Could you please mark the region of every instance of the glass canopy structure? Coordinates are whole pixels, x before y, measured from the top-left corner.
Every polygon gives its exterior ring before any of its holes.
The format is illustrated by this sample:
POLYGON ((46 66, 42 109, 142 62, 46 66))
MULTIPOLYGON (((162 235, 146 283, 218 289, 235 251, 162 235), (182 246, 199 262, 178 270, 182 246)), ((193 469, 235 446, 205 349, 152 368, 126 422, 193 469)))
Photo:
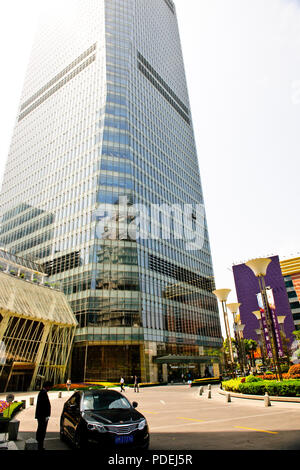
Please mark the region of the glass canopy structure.
POLYGON ((25 266, 21 267, 18 258, 19 273, 6 269, 12 266, 12 260, 16 261, 15 257, 10 257, 8 253, 0 253, 0 387, 0 391, 7 391, 35 389, 46 379, 60 384, 65 379, 66 371, 77 322, 64 294, 59 291, 45 285, 41 279, 39 281, 27 279, 20 275, 28 271, 25 266))

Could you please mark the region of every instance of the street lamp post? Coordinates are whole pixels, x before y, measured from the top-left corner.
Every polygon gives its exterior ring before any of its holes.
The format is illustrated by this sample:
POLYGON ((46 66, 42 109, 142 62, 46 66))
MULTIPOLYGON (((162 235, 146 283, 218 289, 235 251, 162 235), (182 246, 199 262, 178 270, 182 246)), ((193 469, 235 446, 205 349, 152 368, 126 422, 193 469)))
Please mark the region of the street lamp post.
POLYGON ((243 333, 245 326, 245 325, 240 323, 237 325, 237 329, 239 336, 241 346, 241 350, 243 365, 243 371, 245 374, 247 367, 247 361, 245 349, 243 333))
POLYGON ((260 292, 262 300, 263 306, 264 307, 262 311, 265 315, 265 318, 262 318, 262 322, 266 324, 262 328, 267 330, 266 345, 267 352, 268 356, 273 358, 275 369, 278 373, 279 380, 282 381, 282 376, 279 362, 278 351, 276 343, 276 335, 274 325, 270 311, 267 297, 265 279, 267 269, 272 260, 269 258, 260 258, 251 260, 245 263, 252 271, 258 280, 260 292), (269 342, 267 344, 267 338, 269 342))
POLYGON ((259 335, 261 335, 262 348, 263 358, 265 362, 267 359, 267 351, 265 339, 262 322, 261 314, 260 310, 259 310, 251 312, 256 316, 256 317, 259 322, 259 326, 260 326, 259 330, 256 330, 256 334, 259 335), (257 332, 259 331, 260 333, 257 332))
POLYGON ((263 341, 263 331, 259 328, 260 329, 256 329, 255 331, 259 339, 259 346, 261 347, 262 359, 263 365, 265 365, 265 353, 263 341))
POLYGON ((240 334, 238 322, 237 317, 237 313, 239 308, 241 304, 239 303, 229 303, 231 304, 227 304, 227 308, 229 309, 233 316, 234 326, 234 330, 235 338, 238 348, 238 355, 241 366, 242 371, 244 372, 244 360, 242 348, 242 344, 240 334))
POLYGON ((286 333, 284 331, 284 322, 286 318, 286 316, 279 316, 277 317, 278 321, 278 322, 280 326, 280 330, 281 328, 282 333, 286 333))
POLYGON ((234 368, 234 361, 232 345, 231 338, 230 330, 226 305, 227 300, 228 296, 231 291, 230 289, 217 289, 219 290, 214 290, 213 293, 215 295, 222 305, 223 314, 226 333, 228 343, 230 360, 233 379, 235 377, 234 368))

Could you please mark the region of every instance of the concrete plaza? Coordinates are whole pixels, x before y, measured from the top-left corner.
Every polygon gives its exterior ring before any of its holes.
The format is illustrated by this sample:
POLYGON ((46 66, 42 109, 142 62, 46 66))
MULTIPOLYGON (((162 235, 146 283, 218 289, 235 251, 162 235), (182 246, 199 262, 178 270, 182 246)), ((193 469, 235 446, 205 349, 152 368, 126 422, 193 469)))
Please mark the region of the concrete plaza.
MULTIPOLYGON (((265 407, 263 401, 247 399, 233 398, 231 403, 227 403, 225 397, 219 394, 219 386, 212 386, 212 398, 208 399, 207 385, 204 389, 204 394, 199 396, 199 387, 190 388, 186 385, 171 385, 159 387, 145 388, 140 389, 140 393, 136 393, 131 389, 126 389, 125 395, 131 401, 138 401, 138 410, 146 416, 150 430, 150 450, 300 450, 300 403, 292 403, 272 402, 272 407, 265 407)), ((71 450, 70 446, 60 441, 59 436, 59 421, 64 402, 72 393, 64 392, 62 398, 58 399, 58 393, 50 392, 52 415, 49 422, 45 445, 46 450, 71 450)), ((16 443, 19 449, 24 449, 25 440, 35 436, 37 422, 34 418, 35 406, 28 406, 16 416, 20 421, 19 439, 16 443)), ((26 396, 37 396, 36 392, 26 396)), ((21 394, 17 394, 16 399, 21 398, 21 394)))

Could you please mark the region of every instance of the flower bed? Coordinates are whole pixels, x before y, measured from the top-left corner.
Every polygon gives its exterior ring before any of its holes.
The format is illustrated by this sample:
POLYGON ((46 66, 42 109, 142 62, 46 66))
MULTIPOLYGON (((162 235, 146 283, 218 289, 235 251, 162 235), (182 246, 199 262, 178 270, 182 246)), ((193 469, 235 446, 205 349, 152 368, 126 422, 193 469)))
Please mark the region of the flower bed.
POLYGON ((21 402, 17 402, 9 403, 5 401, 0 401, 0 414, 1 412, 0 420, 7 420, 11 419, 14 415, 23 405, 23 403, 21 402))
POLYGON ((212 384, 217 384, 221 382, 220 377, 213 377, 209 378, 205 378, 197 379, 193 380, 191 386, 203 385, 212 384))
POLYGON ((2 413, 9 407, 9 403, 5 401, 0 401, 0 413, 2 413))
MULTIPOLYGON (((265 374, 261 375, 257 375, 257 377, 261 378, 263 380, 277 380, 277 378, 276 374, 265 374)), ((291 379, 300 379, 300 374, 291 375, 290 373, 283 373, 282 376, 282 378, 286 380, 291 379)))
MULTIPOLYGON (((167 385, 167 383, 165 382, 155 382, 153 383, 139 383, 139 387, 142 388, 148 387, 159 386, 167 385)), ((129 384, 128 386, 132 388, 134 387, 134 384, 129 384)))
MULTIPOLYGON (((94 389, 101 389, 105 387, 104 385, 100 384, 81 383, 74 383, 70 386, 69 390, 73 391, 76 390, 87 390, 91 388, 94 389)), ((53 391, 67 391, 67 387, 66 384, 57 384, 50 389, 53 391)))
POLYGON ((96 382, 85 382, 90 386, 97 386, 106 387, 108 388, 120 386, 120 383, 104 382, 100 382, 94 381, 96 382))
POLYGON ((227 391, 231 391, 237 393, 241 393, 251 395, 263 395, 267 392, 271 396, 298 397, 300 397, 300 381, 296 379, 290 379, 281 381, 273 380, 263 380, 258 377, 252 377, 258 380, 246 381, 241 381, 244 379, 233 379, 222 383, 223 390, 227 391))

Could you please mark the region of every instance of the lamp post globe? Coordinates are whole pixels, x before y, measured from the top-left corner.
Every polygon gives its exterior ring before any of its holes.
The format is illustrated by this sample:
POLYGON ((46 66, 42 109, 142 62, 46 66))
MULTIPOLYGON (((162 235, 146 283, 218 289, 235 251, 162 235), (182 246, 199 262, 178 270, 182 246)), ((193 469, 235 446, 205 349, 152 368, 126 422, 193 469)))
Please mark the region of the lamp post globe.
POLYGON ((257 258, 259 259, 254 259, 249 261, 245 263, 252 271, 256 277, 265 277, 266 275, 267 269, 272 260, 269 258, 257 258))
POLYGON ((231 304, 227 304, 227 307, 234 316, 238 311, 238 310, 241 305, 240 303, 229 303, 231 304))
POLYGON ((231 291, 231 289, 216 289, 218 290, 214 290, 213 293, 217 298, 220 302, 226 302, 229 295, 231 291))
POLYGON ((261 319, 261 314, 260 310, 255 311, 252 312, 256 317, 259 322, 261 319))

